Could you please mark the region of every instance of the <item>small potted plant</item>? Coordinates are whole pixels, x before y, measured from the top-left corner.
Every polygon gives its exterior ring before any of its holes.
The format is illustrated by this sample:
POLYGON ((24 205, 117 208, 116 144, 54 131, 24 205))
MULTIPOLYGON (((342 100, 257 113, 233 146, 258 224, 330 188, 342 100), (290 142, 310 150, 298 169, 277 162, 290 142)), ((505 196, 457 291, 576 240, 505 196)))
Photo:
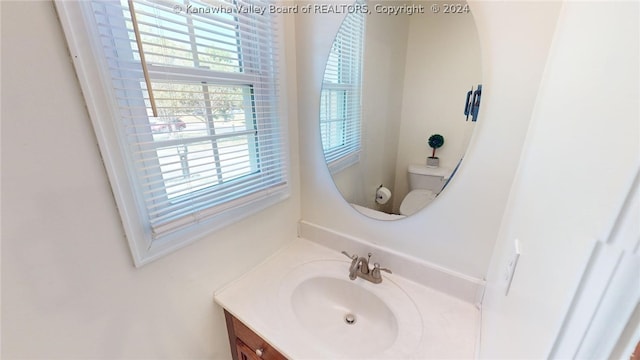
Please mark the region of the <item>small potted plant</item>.
POLYGON ((433 149, 432 152, 432 156, 427 158, 427 166, 434 167, 439 167, 439 158, 435 156, 436 150, 437 149, 443 146, 444 142, 444 137, 439 134, 434 134, 429 137, 428 142, 428 146, 433 149))

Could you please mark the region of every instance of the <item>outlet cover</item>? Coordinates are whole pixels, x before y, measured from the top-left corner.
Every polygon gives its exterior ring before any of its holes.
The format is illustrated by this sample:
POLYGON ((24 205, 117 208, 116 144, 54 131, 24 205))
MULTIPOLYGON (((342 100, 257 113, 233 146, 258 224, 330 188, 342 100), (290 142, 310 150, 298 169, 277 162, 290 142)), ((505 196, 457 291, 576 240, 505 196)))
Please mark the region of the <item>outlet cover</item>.
POLYGON ((509 292, 512 282, 513 278, 520 255, 520 240, 516 238, 514 241, 513 247, 510 252, 507 265, 506 265, 503 278, 505 286, 505 296, 507 296, 509 292))

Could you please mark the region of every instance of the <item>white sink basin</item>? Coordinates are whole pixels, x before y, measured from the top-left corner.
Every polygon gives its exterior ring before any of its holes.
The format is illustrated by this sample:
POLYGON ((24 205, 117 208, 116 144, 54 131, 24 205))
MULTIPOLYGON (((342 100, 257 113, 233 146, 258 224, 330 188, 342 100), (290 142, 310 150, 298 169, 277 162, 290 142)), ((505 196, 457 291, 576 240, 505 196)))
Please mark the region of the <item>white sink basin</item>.
POLYGON ((319 260, 302 264, 283 276, 279 293, 280 310, 286 323, 291 324, 296 332, 306 333, 316 340, 314 346, 332 358, 347 357, 371 358, 375 357, 384 358, 386 353, 395 357, 402 353, 411 354, 421 340, 423 331, 421 315, 412 299, 396 284, 387 277, 379 284, 374 284, 359 278, 353 281, 348 278, 349 262, 333 260, 319 260))
POLYGON ((289 359, 333 359, 459 359, 474 358, 479 325, 479 310, 471 303, 465 302, 395 274, 384 274, 382 283, 374 284, 359 278, 353 281, 348 278, 349 261, 340 253, 304 239, 297 239, 258 267, 216 292, 216 301, 289 359), (346 324, 345 317, 348 313, 355 317, 354 324, 346 324))

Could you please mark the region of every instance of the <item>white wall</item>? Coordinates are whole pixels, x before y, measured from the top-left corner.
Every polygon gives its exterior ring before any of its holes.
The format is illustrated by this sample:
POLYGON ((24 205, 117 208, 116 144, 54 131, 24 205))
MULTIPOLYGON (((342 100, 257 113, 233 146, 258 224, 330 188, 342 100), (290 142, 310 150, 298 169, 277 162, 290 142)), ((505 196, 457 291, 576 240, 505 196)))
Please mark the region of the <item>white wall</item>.
MULTIPOLYGON (((139 269, 134 267, 68 51, 52 2, 2 1, 2 317, 2 358, 106 358, 209 358, 220 359, 231 358, 222 310, 213 304, 213 291, 242 274, 296 236, 295 220, 299 214, 299 200, 295 84, 289 81, 289 100, 293 186, 291 199, 139 269)), ((294 58, 287 67, 295 71, 294 58)), ((292 47, 288 55, 295 56, 292 47)))
MULTIPOLYGON (((560 16, 518 172, 495 249, 484 302, 481 355, 486 358, 544 358, 548 356, 594 242, 604 239, 640 161, 639 86, 639 4, 635 2, 570 2, 565 3, 560 16), (501 279, 513 238, 522 240, 522 251, 509 295, 504 295, 501 279)), ((592 268, 596 274, 602 269, 592 268)))
POLYGON ((440 166, 453 170, 466 151, 475 122, 467 121, 463 111, 466 93, 482 82, 481 52, 476 25, 472 13, 448 14, 434 13, 428 10, 425 14, 411 16, 410 20, 407 59, 404 84, 399 146, 397 153, 395 184, 394 210, 398 212, 402 200, 409 190, 407 170, 410 164, 425 164, 427 157, 432 155, 432 149, 428 147, 427 140, 433 134, 441 134, 445 140, 444 146, 436 150, 436 156, 440 158, 440 166))
POLYGON ((380 222, 361 215, 346 204, 331 180, 322 155, 318 127, 319 94, 325 59, 341 20, 339 15, 312 16, 301 14, 296 17, 296 43, 299 74, 305 74, 298 78, 302 199, 302 218, 307 221, 411 255, 472 277, 482 278, 486 275, 492 251, 521 150, 560 5, 549 2, 472 2, 472 9, 478 29, 482 53, 484 92, 478 123, 466 158, 456 178, 445 193, 426 208, 412 217, 392 222, 380 222))

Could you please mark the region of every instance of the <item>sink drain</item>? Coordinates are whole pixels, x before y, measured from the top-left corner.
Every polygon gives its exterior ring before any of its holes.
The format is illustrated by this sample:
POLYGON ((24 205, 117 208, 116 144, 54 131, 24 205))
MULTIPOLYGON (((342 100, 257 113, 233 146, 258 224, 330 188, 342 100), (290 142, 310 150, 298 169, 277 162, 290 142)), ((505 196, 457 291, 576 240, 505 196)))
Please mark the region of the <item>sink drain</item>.
POLYGON ((349 325, 353 325, 356 321, 356 317, 352 314, 347 314, 344 319, 347 324, 349 325))

